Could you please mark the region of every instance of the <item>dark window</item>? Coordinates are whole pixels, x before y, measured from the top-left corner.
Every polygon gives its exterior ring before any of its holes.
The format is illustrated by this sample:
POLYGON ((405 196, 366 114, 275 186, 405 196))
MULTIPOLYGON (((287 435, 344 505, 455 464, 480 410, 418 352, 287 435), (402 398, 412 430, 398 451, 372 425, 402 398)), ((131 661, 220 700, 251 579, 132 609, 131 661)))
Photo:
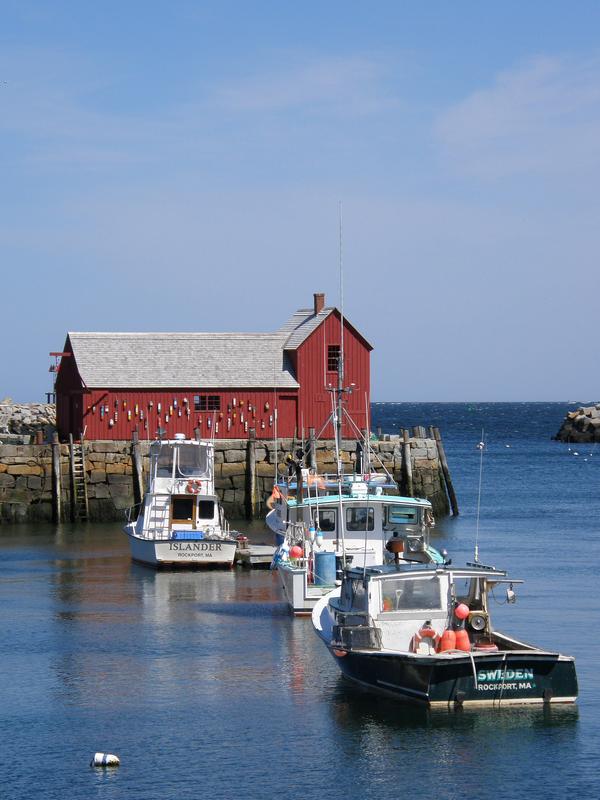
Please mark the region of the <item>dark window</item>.
POLYGON ((319 510, 319 527, 322 532, 331 532, 335 531, 336 523, 336 514, 335 510, 319 510))
POLYGON ((374 509, 369 506, 367 518, 367 509, 363 507, 355 507, 353 508, 348 508, 346 512, 346 529, 353 532, 369 530, 370 531, 374 530, 374 509))
POLYGON ((340 345, 329 345, 328 347, 327 370, 333 372, 338 372, 338 367, 340 355, 340 345))
POLYGON ((186 498, 174 497, 172 500, 172 519, 181 522, 193 522, 194 504, 194 498, 186 498))
POLYGON ((217 395, 194 395, 194 407, 195 411, 221 411, 221 398, 217 395))
POLYGON ((210 500, 200 500, 198 506, 198 513, 199 519, 208 520, 212 520, 214 516, 214 501, 210 500))

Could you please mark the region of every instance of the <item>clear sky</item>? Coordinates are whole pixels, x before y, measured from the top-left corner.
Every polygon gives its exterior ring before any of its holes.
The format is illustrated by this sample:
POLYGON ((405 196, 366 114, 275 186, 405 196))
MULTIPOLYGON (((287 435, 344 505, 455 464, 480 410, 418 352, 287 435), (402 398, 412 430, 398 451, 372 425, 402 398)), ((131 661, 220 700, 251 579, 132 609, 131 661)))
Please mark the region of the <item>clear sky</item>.
POLYGON ((338 302, 338 203, 343 202, 344 312, 373 344, 372 395, 374 400, 590 400, 599 398, 597 312, 600 296, 600 2, 510 1, 259 2, 0 0, 0 122, 1 396, 36 402, 50 387, 48 351, 62 349, 66 330, 265 331, 277 329, 295 308, 310 305, 314 291, 325 291, 329 302, 338 302))

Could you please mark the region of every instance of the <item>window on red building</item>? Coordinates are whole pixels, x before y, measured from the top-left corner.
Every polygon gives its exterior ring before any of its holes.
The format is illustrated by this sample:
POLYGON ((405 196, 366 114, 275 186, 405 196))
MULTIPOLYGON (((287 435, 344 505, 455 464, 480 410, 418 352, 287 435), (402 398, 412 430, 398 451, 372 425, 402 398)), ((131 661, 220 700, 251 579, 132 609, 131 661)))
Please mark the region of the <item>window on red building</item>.
POLYGON ((220 411, 221 407, 221 398, 217 395, 194 395, 194 411, 220 411))
POLYGON ((331 372, 337 372, 340 356, 340 345, 328 345, 327 369, 331 372))

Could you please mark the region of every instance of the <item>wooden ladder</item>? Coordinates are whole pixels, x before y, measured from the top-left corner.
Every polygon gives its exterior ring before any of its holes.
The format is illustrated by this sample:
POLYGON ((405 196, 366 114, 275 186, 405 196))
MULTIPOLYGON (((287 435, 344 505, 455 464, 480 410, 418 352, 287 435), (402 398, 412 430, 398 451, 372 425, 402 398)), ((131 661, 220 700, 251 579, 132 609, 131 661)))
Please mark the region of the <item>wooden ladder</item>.
POLYGON ((69 435, 70 467, 71 489, 71 520, 88 520, 88 498, 85 467, 85 451, 84 442, 82 436, 79 442, 74 442, 72 434, 69 435))

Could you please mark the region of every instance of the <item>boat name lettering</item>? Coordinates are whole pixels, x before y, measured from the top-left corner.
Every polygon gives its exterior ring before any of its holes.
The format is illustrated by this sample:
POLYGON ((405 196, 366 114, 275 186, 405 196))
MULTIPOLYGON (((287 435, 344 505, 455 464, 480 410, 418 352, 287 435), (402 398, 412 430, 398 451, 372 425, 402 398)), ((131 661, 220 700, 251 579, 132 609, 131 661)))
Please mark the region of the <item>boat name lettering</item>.
POLYGON ((497 682, 517 680, 532 680, 534 676, 533 669, 527 668, 512 670, 511 669, 505 670, 500 668, 493 670, 479 670, 477 676, 477 682, 497 682))
POLYGON ((221 543, 211 542, 169 542, 169 549, 172 551, 197 551, 201 552, 206 551, 221 551, 221 543))

